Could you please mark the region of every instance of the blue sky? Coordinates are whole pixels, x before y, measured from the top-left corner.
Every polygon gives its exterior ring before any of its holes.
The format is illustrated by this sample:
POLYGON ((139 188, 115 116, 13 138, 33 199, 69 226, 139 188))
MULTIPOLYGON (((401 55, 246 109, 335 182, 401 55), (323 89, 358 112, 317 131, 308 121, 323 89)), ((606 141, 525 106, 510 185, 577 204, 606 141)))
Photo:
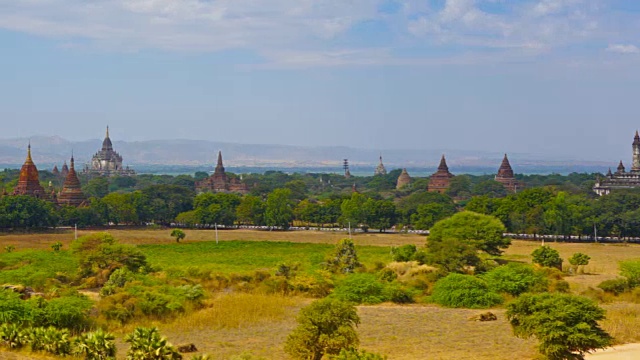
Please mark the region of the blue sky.
POLYGON ((627 160, 634 131, 640 127, 639 101, 640 87, 640 0, 433 0, 429 1, 321 0, 16 0, 0 2, 0 137, 27 137, 35 135, 57 135, 73 140, 101 137, 108 123, 113 138, 125 140, 180 138, 235 142, 304 145, 341 145, 377 149, 457 149, 536 154, 563 159, 627 160))

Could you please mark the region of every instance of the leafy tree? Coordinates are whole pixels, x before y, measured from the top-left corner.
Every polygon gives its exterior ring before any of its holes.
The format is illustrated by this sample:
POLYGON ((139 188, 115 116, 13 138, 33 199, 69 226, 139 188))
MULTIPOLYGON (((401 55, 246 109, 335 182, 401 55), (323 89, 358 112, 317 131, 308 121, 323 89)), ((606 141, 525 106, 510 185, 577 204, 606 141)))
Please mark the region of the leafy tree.
POLYGON ((291 190, 290 198, 293 200, 300 201, 307 197, 307 187, 306 183, 302 180, 293 180, 284 184, 284 188, 291 190))
POLYGON ((483 280, 474 276, 451 273, 435 283, 430 299, 434 302, 444 306, 456 308, 485 308, 493 306, 503 302, 503 298, 499 295, 489 290, 487 283, 483 280))
POLYGON ((236 218, 236 207, 240 204, 241 200, 240 196, 236 194, 218 193, 204 193, 197 196, 194 201, 194 207, 200 224, 210 224, 233 225, 236 218))
POLYGON ((289 229, 293 216, 293 207, 290 198, 290 189, 276 189, 270 193, 267 198, 265 212, 265 222, 267 226, 272 226, 281 227, 284 229, 289 229))
POLYGON ((355 248, 354 240, 348 239, 341 239, 336 245, 334 251, 330 254, 326 260, 326 265, 329 270, 335 273, 353 273, 355 269, 361 266, 355 248))
POLYGON ((540 353, 550 360, 575 359, 584 359, 584 355, 593 350, 609 346, 614 339, 598 325, 598 321, 604 319, 606 312, 590 299, 574 295, 555 293, 543 293, 541 294, 524 294, 507 306, 507 315, 516 336, 523 338, 535 337, 540 341, 539 348, 540 353))
POLYGON ((8 196, 0 197, 0 228, 43 228, 52 227, 56 225, 58 221, 54 207, 50 202, 25 195, 19 195, 17 196, 8 196))
POLYGON ((170 344, 167 339, 161 336, 157 328, 151 328, 137 327, 132 333, 125 336, 125 342, 129 343, 131 347, 127 353, 127 360, 177 360, 182 359, 182 357, 175 347, 170 344))
MULTIPOLYGON (((485 196, 489 198, 498 198, 503 197, 507 195, 507 191, 504 185, 494 180, 486 180, 481 182, 474 185, 471 192, 473 196, 485 196)), ((467 210, 474 211, 469 209, 467 210)))
POLYGON ((116 224, 134 224, 139 222, 139 217, 133 202, 132 194, 114 193, 110 193, 102 198, 102 202, 107 206, 108 221, 116 224))
POLYGON ((449 196, 456 198, 464 199, 468 199, 471 194, 471 181, 468 175, 460 175, 454 177, 451 179, 449 187, 446 192, 449 196))
POLYGON ((109 193, 109 182, 107 178, 99 176, 89 180, 82 188, 83 193, 90 197, 101 198, 105 196, 109 193))
POLYGON ((381 232, 389 228, 395 224, 396 220, 396 208, 392 201, 386 200, 376 200, 369 198, 364 202, 364 210, 366 214, 365 221, 368 226, 377 229, 381 232))
POLYGON ((315 302, 301 310, 297 320, 299 324, 287 338, 285 345, 285 352, 296 359, 303 359, 320 360, 324 355, 339 354, 341 350, 357 346, 359 341, 355 328, 360 322, 356 309, 353 305, 334 299, 326 298, 315 302))
POLYGON ((532 252, 532 262, 541 266, 549 267, 553 267, 561 269, 563 260, 561 259, 558 251, 550 247, 545 245, 540 247, 536 249, 532 252))
POLYGON ((76 338, 73 344, 73 353, 78 356, 82 356, 87 360, 115 360, 117 350, 115 342, 115 337, 112 333, 105 332, 100 329, 94 332, 84 333, 76 338))
POLYGON ((176 240, 176 242, 179 242, 186 237, 186 234, 180 229, 173 229, 170 236, 174 237, 176 240))
POLYGON ((588 265, 591 258, 587 255, 582 253, 574 253, 568 260, 570 264, 574 267, 578 268, 580 266, 584 266, 588 265))
POLYGON ((428 239, 428 243, 433 243, 454 240, 459 240, 471 245, 479 251, 485 252, 491 255, 500 255, 503 249, 507 248, 511 244, 510 239, 502 236, 506 229, 502 223, 496 218, 492 216, 475 213, 467 211, 463 211, 452 216, 435 224, 431 230, 428 239))
POLYGON ((361 224, 366 224, 367 218, 367 208, 364 206, 367 200, 366 196, 359 193, 353 193, 351 198, 344 200, 341 205, 341 214, 340 220, 342 224, 347 225, 349 222, 353 228, 361 224))
POLYGON ((417 251, 416 245, 410 244, 406 244, 408 245, 403 245, 399 247, 392 247, 391 251, 393 260, 399 262, 404 262, 411 261, 414 255, 417 251))
POLYGON ((259 197, 250 195, 245 195, 242 199, 240 203, 236 209, 236 216, 238 221, 242 224, 252 224, 258 226, 264 224, 264 203, 259 197))
POLYGON ((490 290, 500 293, 505 293, 516 296, 526 292, 539 291, 546 291, 548 286, 548 281, 544 274, 536 270, 530 265, 518 263, 510 263, 506 265, 499 266, 484 274, 482 277, 487 283, 490 290))
POLYGON ((634 288, 640 285, 640 260, 630 260, 628 261, 624 261, 620 262, 620 275, 621 275, 627 278, 630 287, 634 288))
MULTIPOLYGON (((414 223, 412 216, 417 212, 419 207, 422 206, 432 204, 440 204, 442 209, 455 209, 455 205, 450 196, 434 192, 429 192, 425 190, 419 190, 399 200, 397 204, 397 209, 401 215, 404 223, 414 223)), ((414 188, 418 188, 417 184, 414 184, 414 188)))
POLYGON ((154 221, 158 223, 167 225, 173 221, 176 217, 179 214, 193 209, 193 200, 195 196, 194 190, 183 186, 173 185, 153 185, 143 189, 142 193, 148 201, 147 207, 150 215, 149 221, 154 221))
POLYGON ((448 273, 450 272, 461 273, 471 272, 471 268, 479 268, 481 261, 476 248, 472 245, 464 241, 456 239, 450 239, 452 240, 428 242, 427 244, 425 260, 427 264, 438 266, 443 272, 448 273))
POLYGON ((411 216, 411 222, 416 229, 427 230, 434 226, 435 223, 451 216, 456 213, 456 209, 454 203, 439 203, 434 202, 418 206, 416 213, 411 216))

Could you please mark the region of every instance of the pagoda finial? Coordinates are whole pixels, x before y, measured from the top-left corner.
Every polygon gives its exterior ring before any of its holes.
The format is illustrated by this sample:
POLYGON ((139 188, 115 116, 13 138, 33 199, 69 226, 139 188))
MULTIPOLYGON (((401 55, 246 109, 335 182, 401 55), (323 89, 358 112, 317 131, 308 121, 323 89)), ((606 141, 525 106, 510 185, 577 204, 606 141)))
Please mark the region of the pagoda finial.
POLYGON ((223 166, 222 161, 222 157, 220 149, 218 153, 217 164, 219 166, 223 166))
POLYGON ((30 140, 29 138, 28 146, 27 161, 32 161, 31 153, 31 149, 30 140))
POLYGON ((438 170, 441 170, 448 171, 448 167, 446 163, 445 155, 443 154, 441 158, 440 165, 439 163, 438 170))
POLYGON ((106 138, 109 138, 109 127, 107 124, 106 131, 106 138))

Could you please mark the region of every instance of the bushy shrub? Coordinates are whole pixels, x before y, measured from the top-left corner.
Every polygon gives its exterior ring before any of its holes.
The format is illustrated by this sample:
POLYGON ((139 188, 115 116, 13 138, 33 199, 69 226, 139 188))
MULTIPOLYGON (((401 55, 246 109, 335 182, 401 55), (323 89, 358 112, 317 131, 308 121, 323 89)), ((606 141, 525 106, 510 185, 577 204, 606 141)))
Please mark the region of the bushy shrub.
POLYGON ((360 319, 354 306, 349 303, 334 299, 326 298, 315 302, 301 310, 297 319, 298 325, 287 338, 285 345, 285 350, 293 359, 320 359, 325 355, 338 355, 342 349, 358 346, 359 340, 355 328, 359 323, 360 319))
POLYGON ((458 274, 452 273, 437 281, 434 286, 430 299, 434 302, 447 307, 462 308, 487 308, 502 303, 503 299, 500 295, 489 290, 487 283, 483 280, 474 276, 458 274))
POLYGON ((341 300, 361 304, 375 304, 383 302, 387 300, 385 293, 385 285, 377 279, 375 275, 364 273, 356 273, 348 276, 337 285, 332 294, 332 297, 341 300))
POLYGON ((509 264, 497 267, 481 276, 487 283, 490 290, 499 293, 506 293, 513 296, 517 296, 525 292, 539 292, 546 291, 548 286, 548 281, 542 273, 537 271, 530 265, 518 263, 509 263, 509 264))
POLYGON ((630 289, 628 280, 624 278, 618 278, 614 279, 606 280, 600 283, 597 287, 608 293, 614 294, 616 296, 622 293, 629 291, 630 289))
POLYGON ((35 298, 28 301, 30 308, 30 319, 33 326, 45 327, 50 326, 61 329, 68 329, 77 333, 87 329, 91 325, 90 322, 89 312, 93 305, 92 301, 85 296, 80 294, 56 298, 46 301, 41 298, 35 298))
POLYGON ((182 357, 175 347, 170 344, 167 339, 161 336, 157 328, 149 328, 137 327, 132 333, 125 336, 125 342, 129 343, 131 347, 127 353, 127 359, 132 360, 154 360, 158 359, 169 360, 177 360, 182 359, 182 357))
POLYGON ((533 263, 546 267, 551 267, 561 269, 563 260, 561 259, 558 251, 548 246, 542 246, 532 251, 532 257, 533 263))
POLYGON ((2 324, 0 327, 0 344, 11 349, 18 349, 24 346, 26 341, 26 334, 20 325, 16 324, 2 324))
POLYGON ((325 263, 328 270, 337 273, 342 273, 346 274, 353 273, 358 268, 362 266, 358 259, 353 240, 349 239, 343 239, 339 241, 334 250, 327 258, 325 263))
POLYGON ((16 323, 24 321, 27 317, 28 311, 27 303, 22 300, 20 294, 9 289, 0 289, 0 323, 16 323))
POLYGON ((398 247, 394 247, 391 249, 393 261, 404 262, 413 260, 413 256, 417 251, 416 245, 409 244, 398 247))
POLYGON ((76 355, 83 356, 87 360, 115 360, 116 352, 117 350, 115 342, 115 336, 112 334, 98 329, 97 331, 83 334, 74 340, 73 345, 73 353, 76 355))
POLYGON ((620 274, 628 279, 628 281, 630 288, 634 288, 640 285, 640 260, 635 260, 631 261, 624 261, 620 262, 620 274))

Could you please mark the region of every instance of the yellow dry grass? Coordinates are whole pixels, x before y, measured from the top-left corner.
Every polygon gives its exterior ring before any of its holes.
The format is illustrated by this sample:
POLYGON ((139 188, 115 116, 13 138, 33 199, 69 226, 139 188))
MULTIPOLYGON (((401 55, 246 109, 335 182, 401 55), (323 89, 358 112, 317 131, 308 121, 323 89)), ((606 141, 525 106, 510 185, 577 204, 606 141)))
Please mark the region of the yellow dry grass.
POLYGON ((606 314, 606 318, 602 323, 603 328, 613 336, 617 344, 640 342, 640 332, 637 331, 640 329, 640 304, 636 304, 625 302, 619 302, 615 303, 603 305, 607 312, 606 314))

